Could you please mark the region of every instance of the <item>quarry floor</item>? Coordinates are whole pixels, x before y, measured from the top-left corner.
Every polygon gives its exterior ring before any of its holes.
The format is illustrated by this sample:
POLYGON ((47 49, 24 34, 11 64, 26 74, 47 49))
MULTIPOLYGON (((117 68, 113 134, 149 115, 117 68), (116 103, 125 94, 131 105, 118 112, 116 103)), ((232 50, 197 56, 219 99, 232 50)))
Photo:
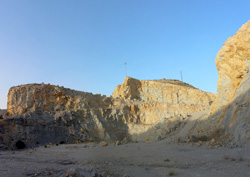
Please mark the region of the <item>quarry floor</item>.
POLYGON ((72 176, 93 176, 150 177, 165 176, 202 177, 243 177, 250 176, 250 146, 242 148, 214 148, 203 146, 198 147, 190 144, 183 144, 171 143, 165 139, 160 141, 145 143, 131 143, 117 146, 109 145, 105 147, 101 147, 97 144, 93 143, 81 144, 55 145, 44 147, 44 146, 33 149, 27 149, 12 151, 0 151, 0 176, 3 177, 42 176, 72 176))

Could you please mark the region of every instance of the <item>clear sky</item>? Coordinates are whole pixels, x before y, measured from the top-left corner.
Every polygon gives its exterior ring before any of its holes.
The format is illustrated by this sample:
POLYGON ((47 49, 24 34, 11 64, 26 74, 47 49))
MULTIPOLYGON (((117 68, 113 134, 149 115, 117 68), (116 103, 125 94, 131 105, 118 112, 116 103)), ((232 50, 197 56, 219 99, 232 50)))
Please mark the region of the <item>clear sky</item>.
POLYGON ((93 0, 0 0, 0 108, 6 108, 8 89, 13 86, 30 83, 48 83, 78 90, 108 95, 112 94, 115 86, 122 83, 125 77, 125 71, 124 62, 126 62, 128 75, 138 79, 180 79, 180 71, 182 71, 184 81, 202 90, 216 93, 218 74, 214 60, 218 52, 228 37, 233 36, 240 27, 250 19, 249 7, 250 1, 237 0, 233 1, 225 0, 93 0))

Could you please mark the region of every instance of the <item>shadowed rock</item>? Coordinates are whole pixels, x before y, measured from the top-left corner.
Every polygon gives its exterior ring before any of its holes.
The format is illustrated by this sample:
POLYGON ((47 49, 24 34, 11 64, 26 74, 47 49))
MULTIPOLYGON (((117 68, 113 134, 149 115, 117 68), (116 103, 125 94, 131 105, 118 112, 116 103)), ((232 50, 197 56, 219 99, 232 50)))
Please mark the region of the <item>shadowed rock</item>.
POLYGON ((4 119, 0 123, 2 137, 0 143, 5 148, 18 148, 12 145, 18 140, 22 140, 28 148, 49 143, 56 144, 60 144, 60 142, 71 143, 80 143, 88 140, 113 142, 118 141, 123 142, 126 138, 126 142, 133 141, 148 141, 157 140, 159 136, 163 136, 183 119, 192 113, 200 111, 209 108, 211 103, 215 100, 216 96, 215 94, 204 92, 180 81, 168 80, 140 81, 126 76, 124 83, 116 88, 112 97, 108 97, 89 93, 72 90, 48 84, 31 84, 12 87, 9 91, 7 113, 4 119))

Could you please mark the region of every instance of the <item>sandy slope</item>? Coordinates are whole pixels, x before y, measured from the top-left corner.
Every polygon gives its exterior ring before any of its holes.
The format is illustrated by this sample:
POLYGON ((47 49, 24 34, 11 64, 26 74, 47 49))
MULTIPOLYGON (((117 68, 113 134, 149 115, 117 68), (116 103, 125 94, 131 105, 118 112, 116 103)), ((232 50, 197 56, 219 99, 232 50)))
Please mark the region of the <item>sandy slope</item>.
POLYGON ((148 143, 137 143, 114 146, 110 145, 106 147, 100 147, 94 143, 73 145, 66 145, 52 146, 47 148, 43 147, 35 149, 15 151, 0 151, 0 176, 64 176, 66 172, 80 176, 94 176, 98 173, 104 176, 123 176, 127 174, 132 177, 145 176, 169 176, 172 172, 174 176, 178 176, 193 177, 197 176, 205 177, 218 176, 233 177, 237 176, 241 177, 250 176, 250 158, 249 147, 232 149, 228 148, 220 148, 214 149, 204 146, 198 147, 185 144, 178 144, 170 143, 166 140, 148 143))

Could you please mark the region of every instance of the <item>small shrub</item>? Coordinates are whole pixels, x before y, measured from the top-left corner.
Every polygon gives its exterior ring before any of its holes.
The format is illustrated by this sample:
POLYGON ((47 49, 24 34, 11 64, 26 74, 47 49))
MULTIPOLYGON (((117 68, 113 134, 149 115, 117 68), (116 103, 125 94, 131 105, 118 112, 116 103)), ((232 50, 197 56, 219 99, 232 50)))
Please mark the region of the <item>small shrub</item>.
POLYGON ((205 135, 204 135, 202 136, 201 136, 198 138, 200 142, 201 141, 207 141, 208 139, 209 138, 205 135))
POLYGON ((219 138, 225 135, 225 130, 222 128, 218 128, 214 130, 213 130, 210 135, 209 138, 210 139, 214 139, 216 140, 221 139, 219 138))
POLYGON ((207 141, 208 139, 209 138, 205 135, 199 136, 200 137, 196 136, 193 135, 191 138, 191 141, 194 142, 203 141, 207 141))

